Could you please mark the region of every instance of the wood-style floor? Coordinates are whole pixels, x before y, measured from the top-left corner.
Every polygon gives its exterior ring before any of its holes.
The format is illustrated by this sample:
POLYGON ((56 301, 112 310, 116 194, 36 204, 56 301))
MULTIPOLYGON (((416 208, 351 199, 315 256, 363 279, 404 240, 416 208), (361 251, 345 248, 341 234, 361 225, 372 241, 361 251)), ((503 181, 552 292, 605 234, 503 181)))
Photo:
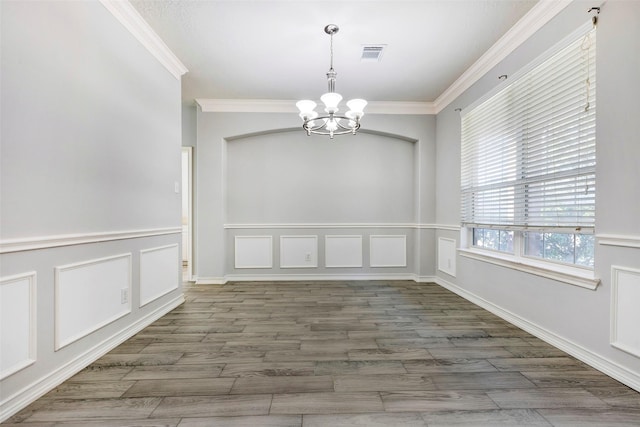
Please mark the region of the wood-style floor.
POLYGON ((10 419, 9 423, 31 427, 70 426, 331 426, 552 426, 640 426, 640 394, 435 284, 381 281, 375 282, 233 283, 222 286, 186 286, 186 303, 164 317, 10 419))

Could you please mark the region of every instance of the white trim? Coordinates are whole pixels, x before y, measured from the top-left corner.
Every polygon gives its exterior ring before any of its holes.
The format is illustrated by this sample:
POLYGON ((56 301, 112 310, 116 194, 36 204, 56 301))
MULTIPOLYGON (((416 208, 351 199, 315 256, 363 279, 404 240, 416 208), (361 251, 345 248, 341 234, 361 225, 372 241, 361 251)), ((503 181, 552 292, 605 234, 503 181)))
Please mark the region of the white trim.
POLYGON ((52 372, 34 381, 15 393, 0 402, 0 423, 5 420, 83 369, 137 333, 186 301, 183 295, 179 296, 138 320, 122 330, 105 339, 86 351, 78 355, 74 359, 52 372))
POLYGON ((169 249, 178 248, 178 260, 175 260, 178 264, 176 281, 175 286, 167 290, 144 301, 143 302, 140 294, 139 309, 153 302, 178 289, 179 285, 182 281, 181 278, 182 274, 181 271, 182 261, 180 255, 179 246, 176 242, 176 244, 167 245, 141 250, 138 252, 140 253, 139 260, 139 272, 140 276, 139 283, 139 290, 141 295, 141 289, 143 281, 142 262, 143 255, 148 253, 153 252, 169 249))
POLYGON ((202 112, 230 112, 253 113, 294 113, 298 112, 295 105, 296 101, 290 100, 275 100, 253 99, 214 99, 196 98, 195 101, 200 107, 202 112))
POLYGON ((196 285, 223 285, 229 282, 236 281, 252 281, 256 282, 271 281, 315 281, 374 280, 412 280, 418 283, 435 283, 436 276, 420 276, 410 273, 403 273, 389 275, 377 274, 323 274, 269 275, 249 275, 237 274, 227 275, 223 277, 203 277, 196 280, 196 285))
POLYGON ((55 267, 54 270, 54 350, 57 351, 83 338, 108 325, 128 315, 132 312, 132 305, 131 301, 132 289, 132 253, 126 253, 117 255, 89 260, 55 267), (126 310, 120 312, 88 328, 77 334, 62 341, 60 328, 59 315, 61 311, 60 300, 60 273, 69 270, 77 269, 91 265, 98 264, 119 259, 126 259, 128 262, 128 298, 126 310))
POLYGON ((438 113, 433 102, 412 102, 390 101, 372 101, 367 104, 366 111, 367 114, 407 115, 434 115, 438 113))
MULTIPOLYGON (((252 113, 297 113, 296 100, 275 100, 253 99, 212 99, 198 98, 194 101, 200 106, 202 112, 229 112, 252 113)), ((389 101, 372 101, 367 104, 367 114, 413 115, 433 115, 437 113, 433 103, 429 102, 411 102, 389 101)))
POLYGON ((324 249, 325 263, 325 268, 363 268, 363 249, 362 251, 363 235, 325 235, 325 245, 324 249), (329 253, 329 246, 328 242, 333 240, 334 241, 340 239, 355 239, 359 240, 360 259, 358 263, 349 264, 345 263, 341 264, 330 264, 327 260, 330 258, 329 253))
MULTIPOLYGON (((187 257, 187 280, 192 280, 193 274, 193 250, 194 244, 193 221, 193 213, 194 209, 193 198, 193 146, 182 146, 182 153, 187 152, 188 164, 188 181, 187 185, 188 189, 188 202, 187 247, 182 249, 182 251, 186 251, 187 257)), ((184 197, 184 193, 180 196, 184 197)))
POLYGON ((640 248, 640 236, 627 235, 607 234, 596 234, 597 241, 599 245, 618 246, 632 248, 640 248))
POLYGON ((223 285, 227 283, 227 278, 225 277, 200 277, 194 276, 192 279, 196 285, 223 285))
POLYGON ((540 0, 511 28, 493 45, 433 102, 436 114, 440 112, 516 49, 570 4, 572 0, 540 0))
POLYGON ((506 256, 501 256, 497 253, 488 254, 487 251, 481 251, 472 249, 458 248, 458 252, 461 256, 520 271, 555 280, 573 285, 591 290, 596 290, 601 279, 592 277, 593 273, 589 270, 585 270, 585 275, 579 275, 582 271, 569 267, 564 267, 562 271, 552 270, 544 266, 539 266, 522 262, 518 260, 511 259, 506 256))
POLYGON ((397 274, 298 274, 294 275, 268 274, 259 274, 253 275, 237 274, 225 275, 225 282, 236 281, 253 281, 257 282, 268 281, 349 281, 372 280, 416 280, 416 275, 411 273, 403 274, 397 274))
POLYGON ((375 268, 387 268, 396 267, 405 268, 408 266, 407 259, 407 235, 369 235, 369 266, 375 268), (374 264, 372 261, 374 258, 373 250, 374 246, 373 244, 374 240, 378 240, 382 241, 387 239, 401 239, 403 242, 404 255, 403 253, 404 262, 400 264, 386 264, 388 263, 374 264))
POLYGON ((136 230, 86 233, 44 236, 0 240, 0 254, 58 247, 121 240, 175 234, 181 234, 181 227, 170 227, 168 228, 144 229, 136 230))
POLYGON ((318 268, 318 235, 281 235, 279 240, 280 240, 280 269, 299 268, 318 268), (284 247, 283 242, 288 239, 312 239, 315 241, 315 245, 314 252, 310 254, 316 258, 311 260, 309 264, 293 265, 287 265, 283 264, 284 252, 284 247))
POLYGON ((458 232, 461 230, 461 226, 459 225, 436 224, 435 224, 432 228, 438 229, 436 230, 453 231, 458 232))
POLYGON ((437 277, 435 276, 419 276, 417 274, 413 280, 417 283, 436 283, 437 279, 437 277))
POLYGON ((508 76, 508 80, 504 80, 463 108, 461 115, 463 118, 477 107, 520 79, 524 77, 533 70, 542 65, 564 49, 582 39, 594 29, 591 19, 587 19, 576 29, 558 41, 544 52, 539 55, 531 61, 517 70, 513 72, 508 76))
POLYGON ((470 292, 440 277, 435 277, 435 283, 471 302, 483 308, 514 325, 589 365, 634 389, 640 391, 640 375, 596 353, 553 332, 470 292))
POLYGON ((253 235, 247 236, 244 235, 240 236, 234 236, 234 269, 273 269, 273 236, 267 235, 253 235), (269 260, 267 264, 261 265, 238 265, 238 241, 247 239, 249 239, 269 240, 269 260))
MULTIPOLYGON (((367 107, 367 114, 410 114, 431 115, 439 113, 535 33, 570 4, 572 0, 541 0, 510 29, 450 86, 432 102, 418 102, 370 101, 367 107)), ((246 112, 297 113, 295 106, 295 100, 257 100, 195 99, 203 112, 246 112)))
POLYGON ((440 236, 437 243, 437 269, 442 272, 452 277, 456 277, 456 255, 457 243, 456 239, 442 237, 440 236), (441 251, 441 242, 447 242, 453 244, 453 248, 452 259, 448 266, 445 267, 440 265, 440 261, 444 259, 440 257, 444 256, 441 251))
POLYGON ((37 359, 37 273, 34 271, 0 278, 0 286, 5 285, 26 279, 29 281, 29 341, 28 358, 24 360, 20 363, 5 371, 0 373, 0 381, 8 377, 35 363, 37 359))
POLYGON ((173 53, 133 6, 129 1, 107 0, 100 0, 102 4, 151 54, 178 80, 188 71, 184 65, 173 53))
POLYGON ((618 303, 619 299, 618 290, 619 285, 618 281, 618 273, 623 272, 632 273, 640 277, 640 269, 611 265, 611 305, 610 310, 611 314, 610 327, 610 343, 613 347, 640 358, 640 351, 636 348, 632 348, 618 340, 618 323, 617 319, 618 315, 618 303))
POLYGON ((231 223, 222 225, 224 229, 364 229, 362 228, 375 229, 387 228, 394 229, 436 229, 456 231, 460 231, 460 226, 439 224, 417 223, 270 223, 243 224, 241 223, 231 223))

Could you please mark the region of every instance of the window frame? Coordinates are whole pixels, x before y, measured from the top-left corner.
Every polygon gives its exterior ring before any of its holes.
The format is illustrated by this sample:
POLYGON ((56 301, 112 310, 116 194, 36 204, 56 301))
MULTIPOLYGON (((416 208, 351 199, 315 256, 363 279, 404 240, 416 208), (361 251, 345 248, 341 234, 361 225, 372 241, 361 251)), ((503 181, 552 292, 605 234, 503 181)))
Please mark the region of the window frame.
POLYGON ((600 279, 595 277, 594 269, 574 264, 561 263, 556 261, 523 255, 523 248, 524 230, 514 230, 514 253, 500 252, 496 250, 477 247, 473 246, 473 227, 461 227, 461 247, 457 250, 462 257, 481 261, 547 278, 588 289, 595 290, 600 283, 600 279))
MULTIPOLYGON (((461 246, 459 250, 460 255, 466 257, 534 274, 589 289, 596 289, 600 281, 595 276, 595 267, 586 266, 574 263, 569 263, 525 254, 525 241, 527 232, 595 235, 593 227, 568 226, 548 227, 527 227, 505 224, 477 224, 470 222, 463 222, 461 229, 461 246), (474 234, 474 229, 495 230, 504 230, 513 232, 513 253, 501 251, 497 249, 475 245, 474 234)), ((589 22, 579 28, 514 75, 518 78, 525 75, 553 56, 593 30, 593 25, 589 22)), ((504 82, 472 104, 466 109, 472 109, 490 99, 506 88, 512 82, 504 82)), ((516 204, 513 210, 514 215, 522 206, 516 204)), ((593 238, 594 252, 597 245, 593 238)), ((464 203, 460 208, 465 209, 464 203)), ((523 206, 528 206, 528 201, 523 206)))

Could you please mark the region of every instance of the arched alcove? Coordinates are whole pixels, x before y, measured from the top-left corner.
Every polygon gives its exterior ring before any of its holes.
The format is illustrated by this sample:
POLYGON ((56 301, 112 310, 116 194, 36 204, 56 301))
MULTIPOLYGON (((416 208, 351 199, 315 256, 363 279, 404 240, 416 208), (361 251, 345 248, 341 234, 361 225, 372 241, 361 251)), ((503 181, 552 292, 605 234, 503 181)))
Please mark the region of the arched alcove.
POLYGON ((415 221, 417 177, 416 164, 416 141, 410 138, 379 132, 361 132, 355 136, 341 136, 331 140, 327 137, 315 136, 308 137, 298 129, 289 128, 226 138, 225 185, 226 223, 236 224, 363 223, 409 223, 415 221))

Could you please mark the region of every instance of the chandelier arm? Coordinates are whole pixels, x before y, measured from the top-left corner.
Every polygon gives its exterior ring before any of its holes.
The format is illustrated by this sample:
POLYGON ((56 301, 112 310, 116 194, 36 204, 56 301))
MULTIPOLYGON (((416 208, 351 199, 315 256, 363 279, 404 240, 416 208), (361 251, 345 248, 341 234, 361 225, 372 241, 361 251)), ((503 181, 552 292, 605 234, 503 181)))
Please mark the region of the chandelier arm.
POLYGON ((352 131, 355 127, 356 131, 359 127, 359 122, 356 121, 345 117, 340 116, 335 116, 337 126, 343 129, 350 131, 352 131), (342 124, 342 120, 347 120, 349 123, 350 121, 354 122, 354 126, 353 127, 349 126, 346 126, 342 124))
POLYGON ((350 128, 349 130, 339 130, 331 132, 332 131, 308 130, 306 131, 309 133, 319 135, 325 135, 323 136, 330 135, 340 135, 353 134, 353 132, 350 128))
POLYGON ((360 128, 360 123, 358 120, 354 120, 344 116, 330 115, 325 116, 320 116, 313 119, 307 120, 303 123, 303 128, 308 134, 329 135, 340 135, 354 133, 360 128), (330 119, 334 120, 339 129, 333 131, 323 130, 330 119), (342 125, 342 119, 348 122, 353 121, 354 125, 353 127, 342 125), (312 121, 321 123, 309 128, 308 123, 312 121))

